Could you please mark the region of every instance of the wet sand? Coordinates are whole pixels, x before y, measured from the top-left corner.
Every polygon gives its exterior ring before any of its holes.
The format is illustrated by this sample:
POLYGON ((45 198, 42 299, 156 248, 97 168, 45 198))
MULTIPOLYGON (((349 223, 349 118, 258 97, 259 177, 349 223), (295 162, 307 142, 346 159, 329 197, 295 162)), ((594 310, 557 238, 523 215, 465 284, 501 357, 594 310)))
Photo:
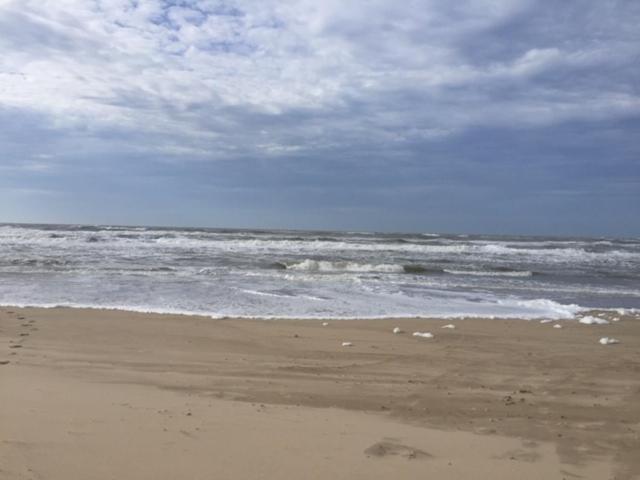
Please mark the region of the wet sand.
POLYGON ((532 320, 367 320, 339 321, 255 321, 73 309, 4 309, 0 310, 0 479, 171 479, 280 478, 339 479, 414 478, 573 479, 640 478, 640 318, 625 317, 608 325, 585 325, 563 320, 561 329, 532 320), (597 341, 603 336, 618 338, 621 344, 604 346, 597 341), (434 339, 412 337, 414 331, 433 332, 434 339), (396 325, 407 333, 393 335, 396 325), (451 322, 456 329, 441 329, 451 322))

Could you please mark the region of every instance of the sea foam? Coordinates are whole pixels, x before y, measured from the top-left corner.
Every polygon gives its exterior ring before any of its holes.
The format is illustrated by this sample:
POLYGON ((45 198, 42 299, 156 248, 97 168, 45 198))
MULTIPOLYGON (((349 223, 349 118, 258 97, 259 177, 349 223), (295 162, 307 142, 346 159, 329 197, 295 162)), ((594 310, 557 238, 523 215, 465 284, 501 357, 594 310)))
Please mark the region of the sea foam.
POLYGON ((357 318, 516 318, 557 320, 588 316, 588 309, 618 309, 617 315, 635 315, 640 305, 640 239, 558 239, 554 238, 403 234, 229 230, 80 225, 0 225, 0 304, 104 308, 163 313, 199 314, 213 317, 346 319, 357 318))

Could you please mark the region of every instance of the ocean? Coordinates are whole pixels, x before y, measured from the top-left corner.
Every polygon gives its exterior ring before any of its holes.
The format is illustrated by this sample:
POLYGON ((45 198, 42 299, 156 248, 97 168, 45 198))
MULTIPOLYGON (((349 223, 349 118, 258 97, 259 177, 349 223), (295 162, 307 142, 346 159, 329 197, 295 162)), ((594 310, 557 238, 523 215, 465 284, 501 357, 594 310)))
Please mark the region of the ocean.
POLYGON ((0 304, 6 306, 62 306, 121 309, 146 312, 200 314, 213 317, 346 319, 351 318, 416 317, 572 318, 589 309, 640 309, 640 238, 563 238, 557 237, 335 232, 112 226, 0 224, 0 304))

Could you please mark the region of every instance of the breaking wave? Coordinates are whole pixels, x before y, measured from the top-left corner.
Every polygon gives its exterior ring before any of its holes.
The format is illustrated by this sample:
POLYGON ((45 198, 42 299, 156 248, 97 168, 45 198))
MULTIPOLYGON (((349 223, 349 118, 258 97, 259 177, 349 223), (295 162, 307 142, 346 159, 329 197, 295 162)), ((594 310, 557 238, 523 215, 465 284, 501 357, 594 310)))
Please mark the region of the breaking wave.
POLYGON ((574 314, 577 308, 640 308, 640 239, 527 237, 394 233, 274 231, 145 227, 38 225, 0 225, 0 303, 105 307, 262 318, 338 318, 420 316, 508 316, 528 318, 542 316, 565 318, 574 314))
POLYGON ((298 262, 288 263, 277 262, 277 264, 283 267, 287 270, 311 272, 343 272, 366 273, 405 273, 403 265, 387 264, 375 264, 359 263, 348 261, 333 261, 306 259, 298 262))

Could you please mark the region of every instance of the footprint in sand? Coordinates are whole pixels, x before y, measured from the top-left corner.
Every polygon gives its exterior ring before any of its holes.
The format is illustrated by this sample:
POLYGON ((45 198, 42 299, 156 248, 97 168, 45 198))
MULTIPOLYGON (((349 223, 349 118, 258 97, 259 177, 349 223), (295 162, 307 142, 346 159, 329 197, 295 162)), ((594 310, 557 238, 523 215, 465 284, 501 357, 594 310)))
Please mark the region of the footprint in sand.
POLYGON ((8 360, 2 360, 1 362, 0 360, 0 365, 6 365, 10 363, 10 361, 8 360))
POLYGON ((506 459, 525 462, 534 462, 540 459, 541 455, 537 452, 533 451, 527 451, 518 449, 508 451, 503 454, 496 457, 496 458, 501 459, 506 459))
POLYGON ((22 348, 22 345, 18 344, 13 344, 15 345, 10 345, 10 347, 9 348, 13 349, 22 348))
POLYGON ((428 459, 433 457, 432 455, 425 451, 391 441, 381 441, 367 448, 364 452, 368 457, 373 457, 382 458, 390 456, 398 456, 403 457, 409 460, 414 459, 428 459))

